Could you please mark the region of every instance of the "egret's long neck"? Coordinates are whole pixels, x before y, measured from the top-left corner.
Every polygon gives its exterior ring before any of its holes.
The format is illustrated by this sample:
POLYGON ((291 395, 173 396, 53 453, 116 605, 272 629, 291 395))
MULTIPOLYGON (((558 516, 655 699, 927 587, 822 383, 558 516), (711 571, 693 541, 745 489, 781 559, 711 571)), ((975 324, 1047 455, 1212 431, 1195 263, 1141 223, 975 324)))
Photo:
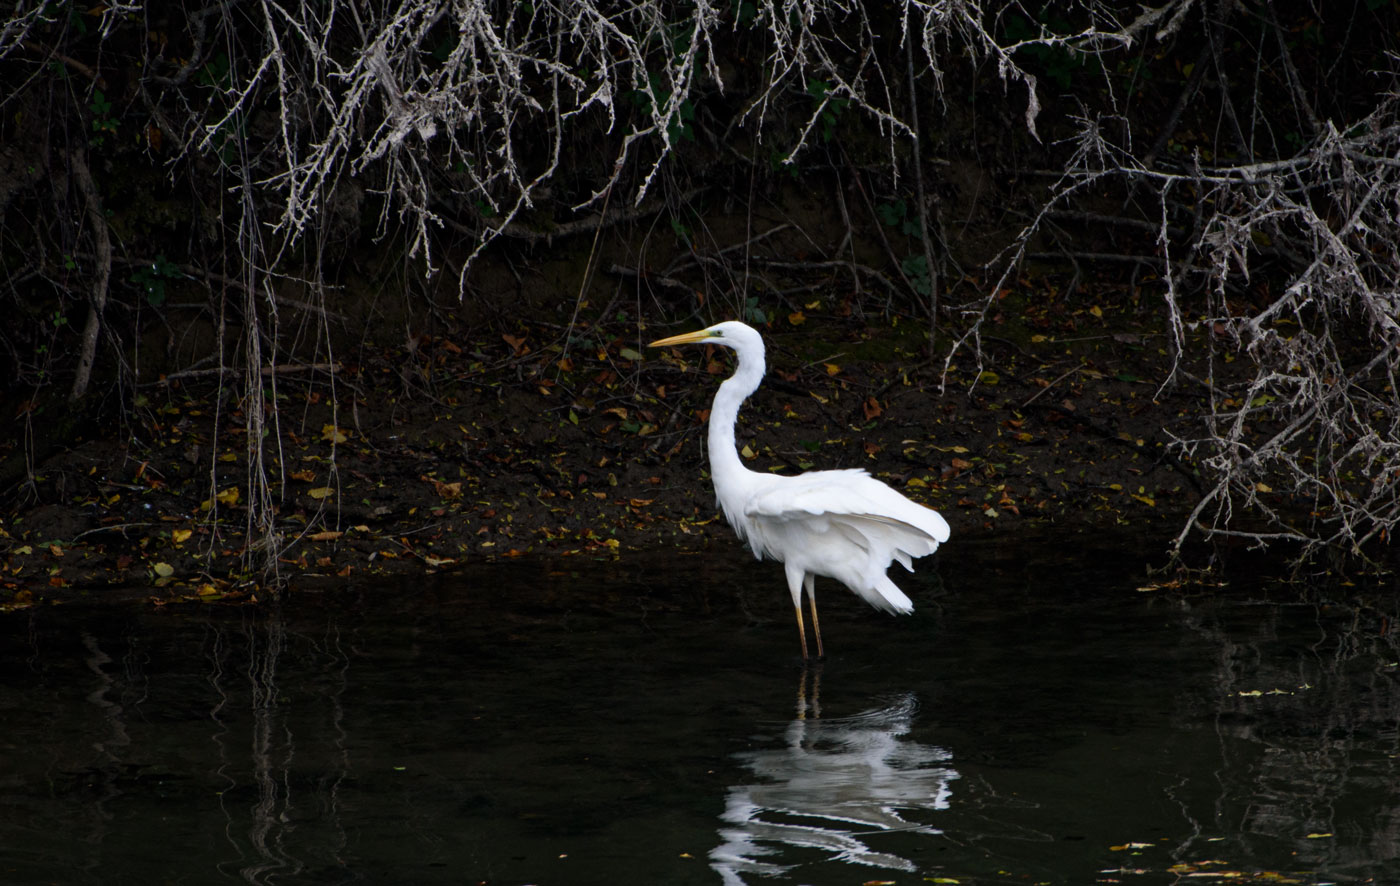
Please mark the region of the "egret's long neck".
POLYGON ((759 386, 765 371, 763 354, 741 353, 735 373, 721 385, 714 399, 708 425, 708 437, 711 474, 719 496, 723 502, 727 480, 738 477, 747 471, 741 461, 736 445, 735 430, 739 407, 759 386))

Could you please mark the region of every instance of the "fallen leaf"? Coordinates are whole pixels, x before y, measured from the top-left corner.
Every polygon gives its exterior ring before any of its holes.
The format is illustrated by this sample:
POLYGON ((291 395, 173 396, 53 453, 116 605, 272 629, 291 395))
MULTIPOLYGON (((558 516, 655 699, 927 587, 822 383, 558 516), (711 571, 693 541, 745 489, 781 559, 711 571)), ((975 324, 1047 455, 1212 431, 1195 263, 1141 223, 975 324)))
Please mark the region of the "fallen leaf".
POLYGON ((190 538, 192 534, 192 530, 186 529, 177 529, 172 530, 171 537, 175 544, 182 544, 190 538))
POLYGON ((343 536, 343 531, 327 530, 311 534, 310 539, 317 542, 335 540, 343 536))
POLYGON ((170 564, 163 562, 159 562, 153 565, 153 570, 158 577, 167 578, 174 574, 174 569, 170 564))
POLYGON ((457 482, 447 483, 435 480, 431 480, 434 486, 436 492, 441 498, 448 499, 454 499, 461 497, 461 482, 457 482))
POLYGON ((237 503, 242 495, 238 487, 230 487, 216 494, 216 499, 222 504, 231 506, 237 503))
POLYGON ((331 424, 325 424, 321 431, 321 436, 323 440, 336 444, 344 443, 348 439, 345 433, 335 425, 331 424))
POLYGON ((327 486, 325 487, 320 487, 309 489, 307 493, 313 500, 320 500, 325 499, 333 495, 335 489, 327 486))

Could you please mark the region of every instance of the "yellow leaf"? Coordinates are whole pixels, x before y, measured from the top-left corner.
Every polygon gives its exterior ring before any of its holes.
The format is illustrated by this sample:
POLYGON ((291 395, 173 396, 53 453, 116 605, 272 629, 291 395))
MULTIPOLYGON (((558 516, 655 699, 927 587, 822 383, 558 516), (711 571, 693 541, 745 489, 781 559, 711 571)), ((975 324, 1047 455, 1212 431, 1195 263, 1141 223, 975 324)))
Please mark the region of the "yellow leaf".
POLYGON ((1145 504, 1150 507, 1155 507, 1155 502, 1153 498, 1149 496, 1137 494, 1132 494, 1131 497, 1145 504))
POLYGON ((346 442, 348 438, 338 427, 332 424, 327 424, 322 427, 321 435, 323 440, 337 444, 346 442))
POLYGON ((1271 487, 1262 482, 1257 482, 1255 488, 1258 493, 1269 493, 1273 491, 1271 487))
POLYGON ((163 562, 159 562, 153 565, 153 570, 158 577, 167 578, 174 574, 174 569, 170 564, 163 562))
POLYGON ((235 504, 239 501, 241 494, 238 487, 231 487, 219 492, 215 497, 220 503, 231 506, 235 504))
POLYGON ((1030 341, 1033 343, 1042 343, 1047 340, 1047 336, 1040 334, 1035 334, 1030 337, 1030 341))
POLYGON ((219 461, 228 463, 229 462, 234 462, 238 459, 236 453, 231 452, 227 452, 219 456, 219 461))
POLYGON ((176 529, 171 532, 173 542, 177 544, 182 544, 190 538, 192 534, 192 531, 188 529, 176 529))
POLYGON ((1101 319, 1103 315, 1103 311, 1099 306, 1095 305, 1090 308, 1089 311, 1094 317, 1101 319))
POLYGON ((203 596, 210 596, 218 594, 220 590, 214 585, 209 583, 205 583, 198 586, 196 590, 198 595, 203 596))
POLYGON ((333 487, 319 487, 308 490, 308 495, 315 500, 321 500, 330 497, 334 492, 333 487))
POLYGON ((1316 839, 1329 838, 1335 836, 1330 832, 1314 832, 1306 835, 1306 839, 1316 839))
POLYGON ((343 535, 343 531, 328 530, 314 533, 309 537, 313 541, 327 541, 339 539, 343 535))
POLYGON ((991 370, 982 370, 978 376, 978 382, 988 385, 995 385, 999 384, 1000 380, 999 374, 991 370))
POLYGON ((802 312, 799 311, 788 314, 788 319, 790 324, 796 326, 802 325, 806 320, 805 316, 802 312))
POLYGON ((755 454, 747 443, 741 448, 740 454, 745 458, 752 459, 755 454))
POLYGON ((835 376, 841 371, 841 367, 839 365, 831 363, 824 363, 825 370, 829 376, 835 376))

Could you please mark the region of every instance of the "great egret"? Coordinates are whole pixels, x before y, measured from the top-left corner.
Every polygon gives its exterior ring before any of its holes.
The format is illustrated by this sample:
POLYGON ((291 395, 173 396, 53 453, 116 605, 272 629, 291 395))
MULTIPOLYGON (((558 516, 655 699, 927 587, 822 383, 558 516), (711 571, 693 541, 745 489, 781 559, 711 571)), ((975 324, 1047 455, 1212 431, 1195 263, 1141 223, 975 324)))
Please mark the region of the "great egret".
POLYGON ((909 614, 914 605, 885 573, 893 560, 912 572, 911 559, 931 554, 951 536, 948 524, 938 512, 915 503, 860 469, 815 471, 792 477, 751 471, 743 465, 735 445, 735 424, 740 406, 758 387, 765 372, 765 348, 759 332, 740 322, 729 320, 698 331, 652 341, 650 348, 702 342, 730 348, 737 354, 736 372, 718 387, 709 417, 708 444, 711 474, 719 506, 740 539, 749 545, 756 557, 782 561, 796 614, 804 659, 809 658, 801 602, 804 587, 809 601, 819 657, 824 657, 814 594, 814 579, 818 575, 837 579, 872 606, 892 613, 909 614))

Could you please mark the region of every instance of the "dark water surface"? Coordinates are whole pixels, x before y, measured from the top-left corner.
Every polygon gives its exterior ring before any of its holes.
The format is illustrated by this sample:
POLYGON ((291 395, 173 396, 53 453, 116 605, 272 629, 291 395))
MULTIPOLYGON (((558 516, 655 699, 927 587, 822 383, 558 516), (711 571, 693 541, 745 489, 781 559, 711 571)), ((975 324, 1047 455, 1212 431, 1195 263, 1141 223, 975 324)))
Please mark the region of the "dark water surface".
POLYGON ((1213 591, 1140 590, 1139 549, 1107 543, 1092 551, 1051 552, 959 544, 903 582, 919 611, 893 619, 820 582, 828 662, 803 671, 780 567, 731 556, 636 555, 611 564, 566 560, 490 566, 403 586, 295 596, 269 608, 111 606, 46 608, 0 617, 0 883, 50 883, 856 884, 877 883, 1400 883, 1400 668, 1386 589, 1273 590, 1237 584, 1213 591))

